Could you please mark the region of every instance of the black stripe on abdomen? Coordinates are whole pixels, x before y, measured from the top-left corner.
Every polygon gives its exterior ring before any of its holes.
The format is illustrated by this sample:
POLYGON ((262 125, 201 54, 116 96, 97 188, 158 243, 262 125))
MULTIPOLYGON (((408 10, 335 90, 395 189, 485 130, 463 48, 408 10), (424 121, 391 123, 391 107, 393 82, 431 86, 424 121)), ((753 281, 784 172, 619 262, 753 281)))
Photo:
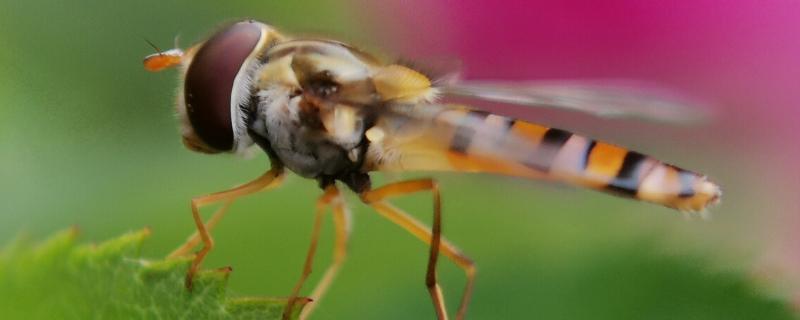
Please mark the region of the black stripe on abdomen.
POLYGON ((533 155, 528 160, 524 162, 525 165, 534 169, 545 172, 549 171, 555 158, 565 143, 572 137, 573 133, 560 129, 550 128, 545 133, 540 143, 536 148, 533 155))
POLYGON ((641 173, 642 175, 641 164, 648 158, 646 156, 634 151, 628 151, 616 176, 612 182, 608 184, 607 189, 614 192, 629 196, 635 196, 639 187, 641 173))
POLYGON ((583 160, 582 165, 580 169, 585 172, 587 168, 589 163, 589 158, 592 152, 597 143, 595 140, 591 140, 589 144, 587 146, 584 152, 583 160))
POLYGON ((516 119, 506 118, 505 117, 504 130, 504 134, 508 134, 508 132, 510 132, 512 128, 516 123, 517 121, 516 119))
POLYGON ((476 133, 476 129, 477 125, 472 122, 475 121, 482 123, 489 114, 488 112, 476 110, 472 110, 465 115, 463 121, 456 129, 450 145, 450 150, 459 153, 466 153, 473 140, 476 133))

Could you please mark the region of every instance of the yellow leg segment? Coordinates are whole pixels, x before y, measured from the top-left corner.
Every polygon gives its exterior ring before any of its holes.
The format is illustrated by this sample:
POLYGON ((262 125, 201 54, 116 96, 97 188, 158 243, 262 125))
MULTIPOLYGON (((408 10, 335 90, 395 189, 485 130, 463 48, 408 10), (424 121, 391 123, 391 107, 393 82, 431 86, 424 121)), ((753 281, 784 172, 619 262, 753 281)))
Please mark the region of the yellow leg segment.
POLYGON ((264 190, 279 185, 282 180, 283 174, 283 170, 279 168, 273 168, 257 179, 229 190, 198 197, 191 199, 191 205, 192 213, 197 230, 186 242, 174 251, 167 257, 173 257, 185 255, 202 240, 204 246, 197 252, 193 261, 187 274, 185 283, 187 288, 192 289, 192 281, 202 262, 210 250, 213 249, 214 243, 209 232, 218 222, 223 217, 231 203, 237 198, 264 190), (205 224, 200 214, 200 208, 205 206, 223 201, 225 202, 221 208, 205 224))
POLYGON ((300 315, 300 320, 308 319, 322 297, 327 291, 330 285, 338 273, 346 258, 347 252, 347 243, 350 234, 351 214, 346 205, 343 198, 333 203, 333 218, 335 229, 335 240, 333 256, 333 260, 330 266, 326 270, 322 278, 311 293, 310 298, 316 303, 307 304, 300 315))
POLYGON ((361 193, 361 200, 375 209, 378 213, 406 230, 424 242, 430 244, 429 260, 426 276, 426 284, 437 314, 438 319, 448 319, 443 297, 437 280, 436 271, 437 258, 439 251, 465 271, 467 281, 458 311, 455 319, 463 319, 472 293, 476 269, 472 260, 462 253, 453 245, 446 240, 441 238, 441 206, 438 186, 433 179, 420 179, 395 183, 361 193), (430 230, 418 220, 383 200, 420 191, 429 191, 433 194, 434 218, 432 230, 430 230))
MULTIPOLYGON (((346 256, 346 252, 347 240, 349 236, 349 213, 342 198, 338 189, 335 185, 329 185, 325 190, 322 196, 317 200, 316 209, 310 244, 301 276, 289 297, 288 302, 283 314, 283 319, 288 320, 291 314, 296 300, 303 285, 311 273, 314 259, 316 252, 323 219, 328 207, 333 206, 334 219, 336 238, 332 263, 327 269, 322 278, 313 291, 310 298, 316 302, 324 295, 344 261, 346 256)), ((308 318, 313 310, 316 303, 306 305, 306 308, 301 312, 300 319, 304 319, 308 318)))

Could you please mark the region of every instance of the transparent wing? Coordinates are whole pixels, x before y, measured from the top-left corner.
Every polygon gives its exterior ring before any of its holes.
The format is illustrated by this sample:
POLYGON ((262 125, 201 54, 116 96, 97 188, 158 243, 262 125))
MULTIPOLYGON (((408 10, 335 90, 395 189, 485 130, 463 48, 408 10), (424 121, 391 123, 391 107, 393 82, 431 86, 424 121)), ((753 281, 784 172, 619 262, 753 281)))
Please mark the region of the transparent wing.
POLYGON ((445 96, 466 98, 535 107, 552 108, 583 112, 602 117, 617 118, 630 117, 661 122, 686 124, 701 122, 709 118, 709 109, 707 105, 671 90, 643 82, 624 80, 592 80, 588 81, 538 81, 518 82, 496 81, 447 81, 440 87, 445 96))
POLYGON ((464 106, 442 104, 390 105, 376 117, 374 125, 365 134, 369 142, 363 169, 367 171, 439 171, 487 173, 533 179, 545 179, 567 183, 652 202, 685 211, 700 211, 720 198, 719 187, 704 176, 660 161, 652 157, 619 146, 566 131, 497 115, 464 106))

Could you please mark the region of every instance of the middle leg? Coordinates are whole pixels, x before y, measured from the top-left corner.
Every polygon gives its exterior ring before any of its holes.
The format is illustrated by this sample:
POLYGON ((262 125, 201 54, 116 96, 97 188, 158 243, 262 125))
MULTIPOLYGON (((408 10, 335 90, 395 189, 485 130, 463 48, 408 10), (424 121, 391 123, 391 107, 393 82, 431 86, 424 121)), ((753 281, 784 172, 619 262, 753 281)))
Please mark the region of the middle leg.
MULTIPOLYGON (((349 216, 343 200, 337 187, 333 183, 325 188, 323 195, 317 200, 311 238, 311 243, 307 252, 306 258, 301 277, 296 284, 289 298, 283 313, 282 318, 286 320, 290 318, 296 300, 303 285, 312 271, 313 262, 317 247, 323 218, 329 206, 333 203, 334 219, 336 230, 336 240, 332 265, 328 267, 324 276, 312 293, 311 299, 319 299, 325 292, 338 271, 346 255, 346 243, 349 232, 348 233, 349 216)), ((313 306, 309 306, 301 312, 300 318, 304 319, 308 317, 313 309, 313 306)))
POLYGON ((456 319, 463 319, 471 296, 476 270, 473 261, 445 239, 441 239, 441 207, 438 186, 433 179, 421 179, 394 183, 376 189, 367 191, 361 194, 362 201, 374 208, 378 213, 407 230, 421 240, 431 245, 429 255, 428 269, 426 275, 426 284, 434 304, 439 319, 448 319, 441 291, 436 278, 436 267, 439 251, 465 271, 467 281, 459 308, 456 314, 456 319), (383 200, 420 191, 432 191, 434 204, 434 221, 432 231, 418 220, 383 200))
POLYGON ((333 218, 335 229, 335 239, 333 257, 333 261, 327 268, 323 276, 317 284, 309 297, 314 303, 305 305, 300 315, 300 320, 308 319, 331 284, 338 273, 346 258, 347 252, 347 243, 349 238, 351 225, 351 213, 347 207, 344 200, 340 198, 338 201, 334 201, 333 206, 333 218))

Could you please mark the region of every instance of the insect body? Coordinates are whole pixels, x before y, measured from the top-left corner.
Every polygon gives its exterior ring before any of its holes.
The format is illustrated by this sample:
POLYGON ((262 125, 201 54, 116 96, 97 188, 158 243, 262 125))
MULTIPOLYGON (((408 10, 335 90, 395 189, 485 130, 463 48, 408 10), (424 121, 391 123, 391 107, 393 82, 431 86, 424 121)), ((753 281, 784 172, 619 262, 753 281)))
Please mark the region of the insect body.
MULTIPOLYGON (((624 88, 584 83, 546 83, 514 84, 458 82, 437 85, 422 73, 403 65, 387 63, 346 44, 329 40, 295 39, 284 36, 270 26, 253 20, 230 24, 205 41, 183 51, 175 49, 147 56, 144 66, 153 72, 175 65, 181 67, 182 85, 177 101, 184 144, 191 150, 208 153, 238 153, 256 144, 269 155, 273 167, 258 179, 233 189, 192 199, 192 213, 199 231, 171 255, 185 255, 201 241, 205 244, 196 256, 186 278, 188 288, 203 259, 213 245, 209 232, 233 200, 241 196, 278 186, 286 169, 307 178, 317 180, 324 191, 318 202, 312 242, 302 274, 287 303, 284 318, 289 317, 312 264, 322 217, 328 207, 332 207, 337 231, 334 260, 310 298, 317 300, 325 291, 345 258, 349 215, 336 183, 342 182, 379 213, 431 245, 426 284, 440 320, 448 317, 436 278, 435 266, 440 253, 457 263, 467 274, 467 283, 456 318, 464 318, 476 271, 471 260, 441 237, 441 213, 437 183, 432 178, 400 182, 377 188, 371 186, 369 172, 406 170, 480 172, 528 178, 548 178, 652 202, 684 211, 701 211, 720 198, 719 187, 701 175, 672 166, 636 152, 561 130, 496 115, 471 107, 437 102, 440 96, 454 96, 527 105, 563 108, 600 114, 635 115, 670 121, 681 118, 684 106, 679 101, 624 88), (430 191, 434 197, 434 218, 432 230, 388 203, 386 199, 419 191, 430 191), (206 223, 200 217, 199 208, 220 201, 224 206, 206 223)), ((300 317, 307 317, 313 309, 313 303, 304 309, 300 317)))

